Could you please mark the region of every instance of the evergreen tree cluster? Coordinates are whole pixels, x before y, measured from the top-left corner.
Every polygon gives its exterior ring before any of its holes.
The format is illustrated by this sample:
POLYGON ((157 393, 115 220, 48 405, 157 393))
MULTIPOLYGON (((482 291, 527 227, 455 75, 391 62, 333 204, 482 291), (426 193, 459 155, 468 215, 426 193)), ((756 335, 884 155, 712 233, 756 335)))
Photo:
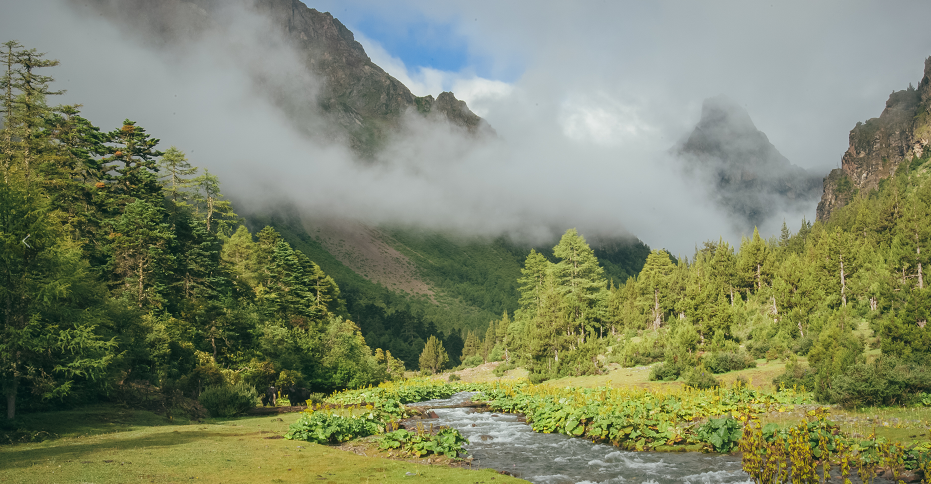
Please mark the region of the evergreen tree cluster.
POLYGON ((807 356, 810 370, 793 363, 781 383, 805 383, 824 400, 842 401, 850 388, 866 385, 846 380, 845 370, 861 364, 860 375, 896 371, 908 373, 910 392, 931 390, 931 373, 925 363, 931 360, 931 327, 927 326, 931 304, 931 290, 925 280, 931 233, 931 152, 902 164, 894 176, 869 193, 863 193, 826 223, 803 222, 793 235, 784 224, 781 236, 766 240, 756 231, 736 248, 722 240, 705 242, 691 258, 673 258, 664 250, 652 250, 639 274, 617 287, 608 287, 592 251, 574 230, 568 231, 553 251, 559 261, 551 262, 535 251, 528 256, 522 269, 520 305, 509 328, 509 348, 531 371, 532 379, 600 372, 604 358, 629 366, 665 362, 652 373, 655 379, 687 378, 690 367, 719 373, 754 365, 753 358, 781 359, 807 356), (868 363, 865 352, 870 346, 882 350, 879 359, 868 363))
POLYGON ((205 386, 244 382, 255 387, 296 385, 319 391, 363 386, 401 375, 405 366, 387 350, 371 350, 358 325, 351 320, 338 286, 321 268, 269 227, 251 235, 221 192, 218 177, 193 165, 178 148, 159 149, 160 141, 131 119, 110 131, 101 130, 80 114, 80 105, 54 106, 49 99, 62 92, 51 90, 53 79, 44 72, 58 63, 13 41, 3 44, 0 83, 0 337, 0 379, 8 418, 13 419, 18 409, 125 397, 141 387, 194 398, 205 386))

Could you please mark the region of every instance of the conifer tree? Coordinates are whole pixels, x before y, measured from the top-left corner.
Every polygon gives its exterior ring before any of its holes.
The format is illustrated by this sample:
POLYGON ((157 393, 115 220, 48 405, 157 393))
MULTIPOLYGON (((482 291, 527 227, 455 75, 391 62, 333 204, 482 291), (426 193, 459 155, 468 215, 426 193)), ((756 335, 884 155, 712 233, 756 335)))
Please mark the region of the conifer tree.
POLYGON ((109 148, 110 156, 104 158, 104 171, 116 173, 107 177, 113 182, 111 189, 119 206, 137 200, 145 200, 153 203, 162 199, 162 191, 157 179, 158 163, 157 158, 164 154, 155 148, 160 140, 151 137, 144 128, 137 126, 136 122, 126 119, 121 127, 106 134, 108 142, 114 145, 109 148))
POLYGON ((419 358, 420 367, 422 371, 429 371, 433 374, 442 369, 445 364, 450 360, 444 348, 442 342, 433 335, 431 335, 428 340, 419 358))
POLYGON ((584 239, 575 229, 570 229, 562 237, 559 243, 553 249, 555 256, 561 259, 552 269, 555 287, 564 300, 564 304, 569 309, 570 325, 567 329, 568 335, 574 335, 578 332, 583 343, 586 331, 594 333, 603 329, 602 324, 604 319, 607 299, 607 282, 604 277, 604 272, 593 252, 584 239))
POLYGON ((166 197, 175 204, 181 206, 186 205, 189 197, 188 190, 192 184, 192 176, 197 173, 198 168, 191 165, 183 152, 173 146, 164 152, 158 162, 158 166, 161 173, 159 180, 163 186, 162 190, 166 197))
POLYGON ((476 336, 473 331, 469 330, 467 333, 464 344, 461 357, 463 360, 467 358, 475 355, 478 353, 480 345, 476 336))
POLYGON ((117 291, 122 292, 141 308, 150 305, 158 307, 164 303, 164 292, 167 287, 169 274, 174 263, 175 255, 171 253, 170 248, 176 236, 165 222, 164 209, 160 205, 154 205, 141 198, 127 205, 122 215, 110 223, 111 231, 110 235, 113 254, 111 264, 113 272, 117 277, 116 282, 117 291))
POLYGON ((651 325, 654 330, 662 325, 665 312, 671 309, 665 300, 675 267, 670 259, 668 252, 660 249, 655 249, 650 253, 638 278, 638 282, 645 294, 649 310, 651 325))
POLYGON ((490 323, 485 335, 485 337, 482 343, 482 353, 483 361, 487 363, 490 355, 496 343, 495 341, 496 337, 496 330, 494 321, 490 322, 490 323))
POLYGON ((761 290, 766 283, 768 274, 770 250, 766 241, 762 239, 757 228, 755 228, 752 238, 743 240, 741 245, 739 267, 743 287, 755 292, 761 290))
POLYGON ((35 190, 18 187, 0 181, 0 386, 6 399, 7 419, 15 418, 18 397, 22 392, 24 383, 31 394, 47 399, 65 396, 70 392, 76 379, 94 380, 103 376, 113 357, 113 343, 100 337, 96 328, 106 320, 99 309, 104 294, 77 247, 58 233, 59 228, 50 215, 47 203, 35 190))
POLYGON ((10 171, 17 171, 27 185, 32 183, 38 159, 51 147, 46 121, 53 114, 53 109, 47 105, 47 96, 61 95, 64 91, 52 91, 49 86, 54 78, 39 74, 37 70, 58 65, 58 61, 44 58, 45 54, 32 49, 26 49, 13 40, 4 44, 6 48, 5 72, 0 82, 4 95, 2 110, 4 129, 3 142, 5 180, 9 181, 10 171))
POLYGON ((237 216, 233 211, 231 202, 225 199, 220 190, 218 177, 211 174, 206 168, 203 174, 191 181, 194 192, 193 199, 199 213, 203 213, 208 231, 224 233, 235 223, 237 216))

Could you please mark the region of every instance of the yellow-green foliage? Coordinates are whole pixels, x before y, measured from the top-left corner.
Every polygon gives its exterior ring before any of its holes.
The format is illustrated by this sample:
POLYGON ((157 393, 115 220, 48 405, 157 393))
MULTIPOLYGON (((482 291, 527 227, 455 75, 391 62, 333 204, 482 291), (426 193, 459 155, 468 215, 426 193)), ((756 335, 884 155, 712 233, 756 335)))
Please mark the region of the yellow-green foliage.
POLYGON ((371 404, 375 410, 399 416, 405 411, 399 404, 447 397, 459 391, 476 391, 482 393, 475 400, 485 399, 491 408, 499 411, 525 414, 534 431, 547 433, 556 432, 610 442, 615 445, 637 450, 646 450, 674 446, 693 445, 693 450, 706 446, 713 449, 710 438, 699 438, 697 423, 714 416, 756 414, 788 405, 811 403, 810 394, 797 392, 792 388, 773 393, 758 391, 737 383, 730 387, 701 390, 689 388, 664 391, 609 388, 560 388, 548 385, 533 385, 523 381, 504 381, 492 383, 452 383, 438 380, 414 379, 398 382, 389 382, 375 387, 338 393, 327 399, 333 405, 352 405, 371 404))
POLYGON ((738 448, 743 454, 743 468, 756 483, 809 482, 822 482, 833 466, 837 467, 844 482, 849 482, 853 465, 862 482, 872 482, 880 468, 889 470, 898 482, 899 477, 905 470, 917 470, 926 473, 931 469, 931 441, 914 442, 907 445, 896 442, 890 443, 884 438, 873 434, 865 439, 855 439, 842 433, 838 426, 827 419, 827 409, 819 409, 807 412, 812 421, 806 419, 794 426, 780 429, 776 424, 771 423, 764 426, 750 415, 743 416, 748 421, 738 448))
POLYGON ((790 389, 772 393, 766 393, 748 388, 738 383, 731 387, 700 390, 688 388, 666 391, 608 388, 559 388, 546 385, 531 385, 521 382, 504 382, 487 385, 484 391, 490 406, 497 410, 524 414, 535 431, 548 433, 555 432, 605 441, 634 450, 645 450, 703 443, 697 434, 697 422, 710 417, 731 414, 755 414, 785 405, 810 403, 810 396, 790 389))

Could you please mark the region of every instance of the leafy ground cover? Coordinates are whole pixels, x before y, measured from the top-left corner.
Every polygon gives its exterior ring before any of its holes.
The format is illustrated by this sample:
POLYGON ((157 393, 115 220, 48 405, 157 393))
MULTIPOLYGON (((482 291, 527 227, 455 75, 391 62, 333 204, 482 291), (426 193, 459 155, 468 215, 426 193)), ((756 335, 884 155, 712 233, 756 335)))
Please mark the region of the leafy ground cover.
POLYGON ((924 483, 931 472, 931 440, 918 440, 910 443, 892 442, 883 437, 872 434, 866 437, 859 437, 843 432, 837 424, 828 419, 828 411, 824 408, 817 408, 807 412, 807 418, 793 426, 782 427, 774 423, 763 424, 749 416, 738 446, 743 455, 744 469, 756 483, 783 482, 824 482, 834 468, 834 475, 847 482, 850 476, 857 475, 864 482, 870 482, 879 473, 895 482, 915 482, 924 476, 924 483))
POLYGON ((717 435, 714 431, 701 431, 699 424, 712 417, 727 418, 742 414, 758 414, 767 412, 774 408, 810 403, 810 395, 789 389, 773 393, 759 391, 739 384, 730 387, 701 390, 688 388, 663 391, 610 388, 561 388, 548 385, 532 385, 508 382, 491 385, 485 392, 489 405, 499 411, 525 414, 534 430, 540 432, 556 432, 603 441, 632 450, 677 450, 676 447, 684 446, 682 450, 698 450, 704 447, 720 450, 726 446, 716 443, 717 435))
POLYGON ((489 471, 476 471, 445 466, 429 466, 407 461, 361 456, 323 445, 287 440, 280 438, 299 415, 263 416, 180 424, 147 412, 123 411, 117 408, 100 406, 89 409, 35 414, 27 417, 50 423, 45 427, 61 437, 43 442, 0 446, 0 483, 75 482, 118 483, 144 482, 148 483, 189 482, 227 483, 282 482, 409 482, 415 475, 418 482, 449 483, 475 483, 524 482, 489 471))
MULTIPOLYGON (((810 393, 785 388, 775 392, 749 387, 740 383, 707 390, 671 387, 658 389, 562 387, 550 384, 532 385, 525 381, 503 380, 480 383, 456 383, 434 379, 418 379, 338 394, 333 399, 358 405, 368 401, 398 402, 403 397, 412 401, 444 397, 463 390, 481 391, 478 397, 496 411, 524 414, 535 432, 554 432, 606 442, 631 450, 742 452, 748 471, 756 482, 816 481, 834 466, 836 474, 848 476, 855 472, 866 478, 884 472, 891 476, 920 476, 931 468, 931 443, 927 416, 931 408, 872 409, 868 411, 838 411, 836 417, 842 425, 828 419, 832 408, 814 404, 810 393), (872 431, 864 435, 863 418, 872 425, 872 431), (897 433, 882 436, 877 428, 897 433)), ((395 432, 381 438, 383 448, 401 448, 414 433, 405 431, 404 435, 395 432)))

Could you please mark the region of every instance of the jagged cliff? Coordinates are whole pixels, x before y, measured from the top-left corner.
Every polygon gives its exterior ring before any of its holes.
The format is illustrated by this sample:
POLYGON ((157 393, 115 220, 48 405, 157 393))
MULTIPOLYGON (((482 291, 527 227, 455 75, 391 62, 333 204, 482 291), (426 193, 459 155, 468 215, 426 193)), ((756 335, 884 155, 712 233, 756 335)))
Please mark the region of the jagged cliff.
POLYGON ((928 144, 931 140, 931 56, 925 62, 924 74, 917 89, 911 87, 891 94, 880 117, 857 123, 849 136, 849 147, 842 157, 841 168, 832 170, 824 180, 822 197, 817 209, 817 219, 823 221, 829 219, 832 213, 845 205, 860 191, 865 192, 876 188, 882 180, 892 176, 903 162, 931 154, 928 144))
POLYGON ((333 116, 349 135, 350 144, 358 151, 369 154, 378 148, 392 129, 397 127, 401 116, 408 108, 437 119, 443 119, 473 134, 493 132, 487 124, 451 92, 443 92, 435 99, 431 96, 415 97, 406 86, 373 63, 351 32, 337 19, 329 13, 309 8, 299 0, 254 0, 254 8, 260 13, 274 19, 274 24, 280 26, 295 44, 310 69, 326 81, 318 100, 322 108, 333 116))
POLYGON ((793 164, 777 150, 764 133, 758 130, 745 110, 724 95, 704 100, 700 121, 685 142, 673 150, 686 161, 685 169, 699 182, 706 184, 719 205, 731 215, 740 230, 750 230, 763 224, 782 210, 793 211, 814 203, 820 190, 820 178, 793 164))
MULTIPOLYGON (((244 11, 270 20, 271 28, 279 32, 269 32, 269 38, 278 33, 292 46, 313 79, 297 77, 282 80, 282 73, 270 71, 268 64, 243 65, 258 86, 308 134, 346 143, 365 158, 373 155, 400 125, 405 111, 417 112, 439 122, 444 122, 473 135, 494 135, 494 130, 451 92, 443 92, 435 99, 431 96, 417 97, 403 84, 372 62, 351 31, 330 13, 317 11, 296 0, 70 0, 77 9, 90 8, 137 36, 145 36, 147 43, 183 47, 210 32, 236 29, 244 11), (313 122, 322 112, 324 122, 313 122)), ((273 51, 261 55, 274 55, 273 51)))

